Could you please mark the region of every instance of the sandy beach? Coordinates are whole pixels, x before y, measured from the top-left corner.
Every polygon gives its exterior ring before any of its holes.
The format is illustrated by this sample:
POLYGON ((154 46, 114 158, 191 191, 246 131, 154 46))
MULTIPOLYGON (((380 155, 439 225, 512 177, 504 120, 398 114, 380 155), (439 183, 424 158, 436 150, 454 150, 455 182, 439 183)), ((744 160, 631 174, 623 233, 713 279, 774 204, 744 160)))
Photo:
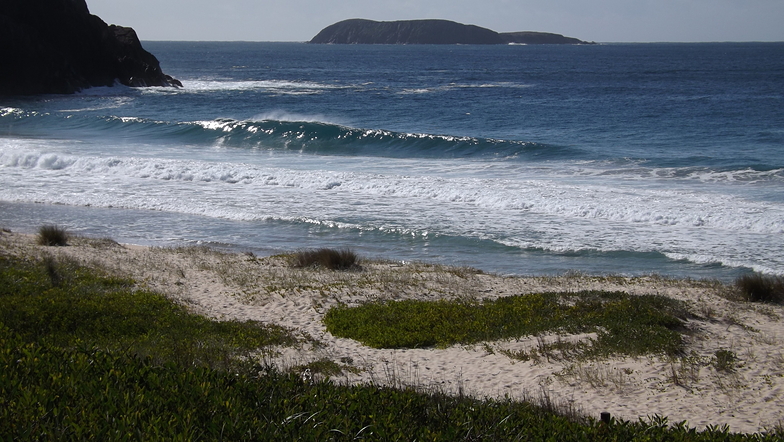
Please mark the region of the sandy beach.
POLYGON ((715 281, 677 280, 654 276, 632 278, 573 274, 556 277, 510 277, 422 263, 362 261, 361 270, 344 272, 292 268, 285 256, 257 257, 250 254, 222 252, 201 247, 179 248, 155 248, 120 244, 108 239, 72 238, 67 247, 36 246, 34 236, 3 231, 0 237, 0 253, 32 257, 54 256, 135 278, 141 287, 159 291, 199 313, 220 320, 254 320, 290 328, 309 341, 299 347, 266 349, 258 356, 285 369, 328 358, 344 367, 343 374, 331 377, 333 382, 410 386, 478 397, 545 398, 597 417, 602 411, 627 420, 667 415, 670 422, 686 421, 692 427, 729 425, 733 432, 756 432, 784 424, 784 327, 782 306, 732 301, 731 288, 715 281), (372 349, 349 339, 336 338, 326 331, 322 318, 329 308, 338 304, 355 305, 374 300, 431 299, 455 298, 488 299, 537 292, 574 292, 583 290, 623 291, 632 294, 658 294, 684 301, 694 317, 687 322, 686 355, 677 359, 658 356, 581 361, 550 357, 521 361, 510 358, 504 351, 530 350, 557 336, 541 336, 445 348, 403 349, 372 349), (734 371, 718 371, 711 362, 719 350, 731 351, 739 358, 734 371))

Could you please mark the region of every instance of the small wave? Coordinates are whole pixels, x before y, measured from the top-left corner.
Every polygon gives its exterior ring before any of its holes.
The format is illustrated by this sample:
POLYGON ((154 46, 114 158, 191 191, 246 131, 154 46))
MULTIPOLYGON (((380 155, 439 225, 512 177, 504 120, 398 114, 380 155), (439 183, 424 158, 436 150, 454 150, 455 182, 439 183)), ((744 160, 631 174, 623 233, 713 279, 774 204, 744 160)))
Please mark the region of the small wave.
POLYGON ((197 93, 219 91, 265 91, 277 94, 284 95, 318 94, 326 90, 342 89, 350 86, 303 81, 275 80, 256 80, 238 81, 216 80, 187 80, 183 82, 183 93, 197 93))
POLYGON ((784 168, 780 168, 767 170, 748 167, 735 170, 709 170, 705 169, 689 172, 686 178, 695 179, 704 182, 714 183, 725 182, 739 182, 752 184, 761 182, 780 181, 784 178, 784 168))
POLYGON ((784 168, 773 168, 759 165, 751 166, 739 165, 735 167, 721 167, 717 168, 705 167, 646 167, 641 165, 642 160, 633 161, 625 160, 620 165, 618 160, 611 161, 597 161, 575 162, 566 168, 564 173, 575 176, 588 177, 615 177, 633 180, 668 179, 718 184, 723 183, 754 184, 770 182, 780 182, 784 180, 784 168))
POLYGON ((258 122, 267 121, 273 121, 275 120, 280 121, 297 122, 320 123, 341 125, 341 123, 331 118, 321 114, 315 114, 309 115, 298 113, 293 113, 281 110, 276 110, 274 111, 270 111, 256 115, 249 120, 258 122))
POLYGON ((409 95, 424 94, 448 92, 453 90, 468 89, 504 88, 517 89, 533 87, 534 85, 509 82, 490 82, 488 83, 451 83, 440 86, 425 88, 405 88, 398 92, 398 95, 409 95))
POLYGON ((684 261, 691 262, 702 265, 719 265, 729 267, 753 269, 753 271, 767 274, 780 275, 784 275, 784 271, 780 268, 776 268, 774 262, 770 264, 749 258, 745 259, 740 259, 727 256, 718 257, 713 255, 707 254, 694 253, 690 254, 686 253, 676 253, 668 252, 663 254, 668 258, 677 261, 684 261))

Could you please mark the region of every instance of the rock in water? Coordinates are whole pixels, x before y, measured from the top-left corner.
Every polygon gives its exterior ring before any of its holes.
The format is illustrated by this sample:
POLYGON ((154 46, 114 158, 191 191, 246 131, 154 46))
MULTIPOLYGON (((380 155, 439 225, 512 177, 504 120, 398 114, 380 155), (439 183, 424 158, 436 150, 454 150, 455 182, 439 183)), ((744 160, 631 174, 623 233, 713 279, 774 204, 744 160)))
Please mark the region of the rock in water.
POLYGON ((179 81, 163 73, 155 56, 144 50, 134 30, 130 28, 108 25, 97 16, 90 14, 85 0, 2 0, 0 6, 0 95, 25 95, 47 93, 70 93, 93 86, 111 86, 117 82, 129 86, 183 86, 179 81))

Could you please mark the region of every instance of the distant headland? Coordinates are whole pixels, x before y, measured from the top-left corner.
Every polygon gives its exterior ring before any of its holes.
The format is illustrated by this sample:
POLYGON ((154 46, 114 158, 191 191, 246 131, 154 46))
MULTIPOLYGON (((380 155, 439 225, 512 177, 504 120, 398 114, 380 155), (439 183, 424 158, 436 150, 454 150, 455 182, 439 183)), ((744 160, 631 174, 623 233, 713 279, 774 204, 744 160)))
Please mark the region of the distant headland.
POLYGON ((458 23, 453 21, 435 19, 392 21, 384 22, 362 19, 349 19, 330 25, 318 33, 309 43, 316 44, 470 44, 492 45, 503 44, 568 44, 572 45, 595 44, 594 42, 588 42, 558 34, 526 31, 522 32, 500 33, 486 28, 458 23))

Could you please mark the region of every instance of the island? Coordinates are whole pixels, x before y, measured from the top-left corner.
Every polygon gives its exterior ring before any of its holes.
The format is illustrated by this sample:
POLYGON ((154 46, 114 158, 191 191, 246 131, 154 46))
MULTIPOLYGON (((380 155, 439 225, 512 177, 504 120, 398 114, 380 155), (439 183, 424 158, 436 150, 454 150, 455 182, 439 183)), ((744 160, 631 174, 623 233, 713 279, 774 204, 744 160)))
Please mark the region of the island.
POLYGON ((163 73, 156 57, 143 48, 135 31, 131 28, 107 24, 100 18, 90 13, 85 0, 3 0, 0 4, 0 62, 3 67, 0 71, 0 96, 43 94, 69 94, 89 87, 102 86, 111 86, 117 83, 132 87, 147 86, 183 86, 179 81, 163 73))
POLYGON ((437 19, 390 21, 376 21, 364 19, 348 19, 329 26, 320 31, 309 43, 314 44, 440 44, 444 45, 455 44, 493 45, 504 44, 596 44, 558 34, 526 31, 522 32, 500 33, 486 28, 458 23, 453 21, 437 19))

